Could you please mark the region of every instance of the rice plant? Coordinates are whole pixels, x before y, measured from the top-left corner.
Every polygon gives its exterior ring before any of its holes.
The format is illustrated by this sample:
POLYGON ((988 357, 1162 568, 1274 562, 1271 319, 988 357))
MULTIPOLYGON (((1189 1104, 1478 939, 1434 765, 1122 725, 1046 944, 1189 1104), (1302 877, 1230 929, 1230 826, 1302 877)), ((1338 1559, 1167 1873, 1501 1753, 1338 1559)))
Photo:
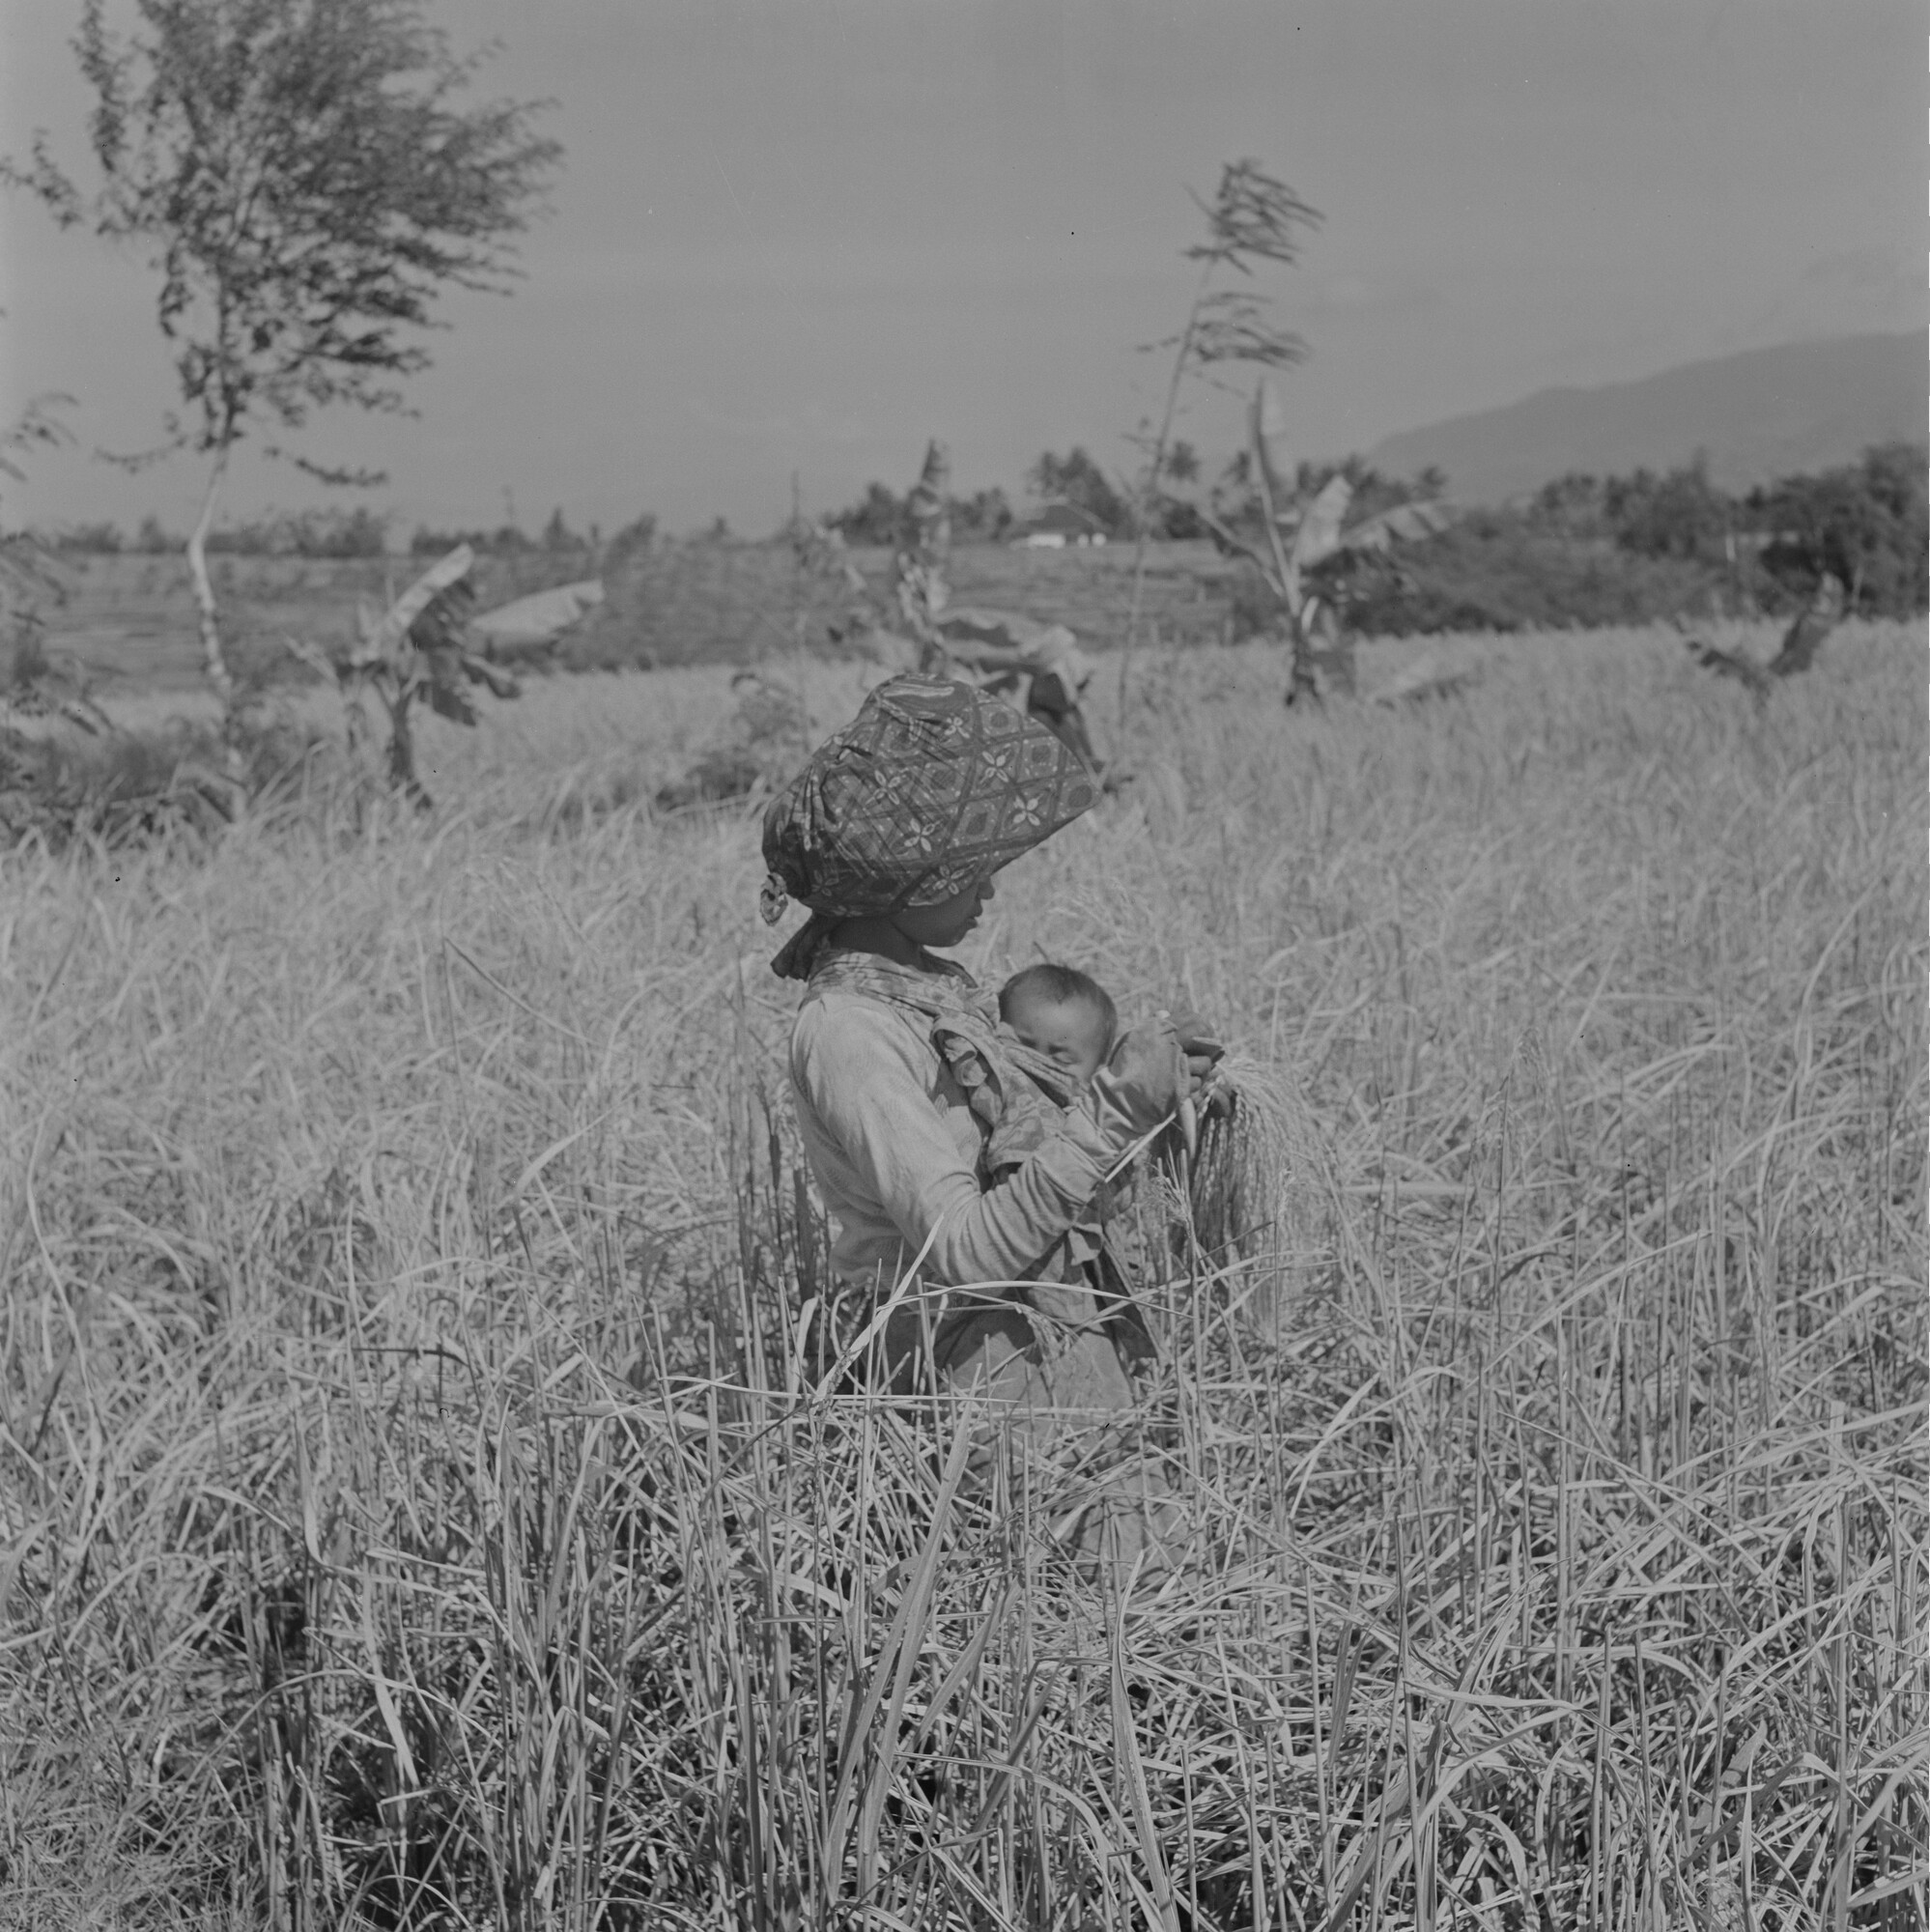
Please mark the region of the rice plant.
MULTIPOLYGON (((547 684, 472 732, 423 721, 441 816, 316 789, 204 843, 0 858, 0 1925, 638 1927, 1923 1927, 1925 1915, 1923 923, 1916 639, 1853 624, 1775 708, 1738 706, 1662 633, 1483 641, 1484 683, 1425 710, 1280 715, 1262 649, 1151 660, 1126 725, 1136 784, 1011 871, 966 961, 987 979, 1039 954, 1088 966, 1119 994, 1185 995, 1236 1041, 1240 1118, 1150 1221, 1145 1451, 1188 1525, 1182 1561, 1131 1578, 1071 1559, 1052 1472, 984 1456, 981 1416, 868 1394, 790 1127, 781 1055, 795 995, 765 971, 752 819, 647 803, 731 702, 722 672, 547 684)), ((828 669, 809 700, 826 725, 849 712, 852 672, 828 669)))

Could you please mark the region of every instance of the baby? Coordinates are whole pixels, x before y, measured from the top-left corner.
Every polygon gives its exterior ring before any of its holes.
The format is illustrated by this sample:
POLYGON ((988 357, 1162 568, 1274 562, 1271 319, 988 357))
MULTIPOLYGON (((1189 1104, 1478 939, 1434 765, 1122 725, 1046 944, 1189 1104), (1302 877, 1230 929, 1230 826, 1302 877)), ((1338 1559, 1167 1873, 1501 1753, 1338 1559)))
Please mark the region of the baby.
POLYGON ((1023 968, 1001 988, 998 1005, 1001 1018, 1023 1044, 1062 1066, 1075 1092, 1083 1091, 1106 1060, 1115 1043, 1119 1016, 1113 1000, 1090 976, 1069 966, 1042 962, 1023 968))
MULTIPOLYGON (((1114 1001, 1090 975, 1060 963, 1039 963, 1022 969, 1001 987, 998 1006, 1003 1024, 1027 1047, 1054 1062, 1070 1089, 1064 1105, 1070 1111, 1117 1044, 1118 1015, 1114 1001)), ((1069 1232, 1065 1247, 1066 1281, 1084 1279, 1102 1292, 1108 1325, 1127 1360, 1140 1363, 1158 1352, 1144 1311, 1133 1300, 1130 1284, 1141 1274, 1144 1236, 1121 1209, 1130 1179, 1117 1186, 1109 1181, 1098 1189, 1084 1218, 1069 1232)))

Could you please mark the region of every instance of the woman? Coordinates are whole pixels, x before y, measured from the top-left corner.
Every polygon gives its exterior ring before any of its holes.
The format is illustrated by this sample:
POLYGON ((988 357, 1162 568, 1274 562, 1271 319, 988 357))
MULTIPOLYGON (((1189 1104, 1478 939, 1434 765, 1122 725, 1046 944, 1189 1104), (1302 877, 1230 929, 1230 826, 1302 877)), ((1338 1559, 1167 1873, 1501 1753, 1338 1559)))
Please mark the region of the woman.
POLYGON ((934 955, 965 939, 993 895, 993 873, 1094 804, 1100 787, 1089 769, 1047 728, 973 686, 937 676, 907 673, 882 684, 767 812, 765 919, 798 899, 811 916, 773 961, 774 971, 808 983, 790 1044, 792 1093, 807 1158, 837 1227, 832 1264, 843 1284, 882 1300, 885 1375, 899 1392, 931 1384, 986 1396, 1037 1449, 1057 1446, 1076 1426, 1115 1424, 1132 1400, 1117 1309, 1091 1280, 1093 1202, 1109 1172, 1206 1083, 1219 1051, 1195 1023, 1166 1019, 1128 1034, 1082 1096, 1039 1091, 1052 1072, 999 1032, 996 1003, 957 965, 934 955))

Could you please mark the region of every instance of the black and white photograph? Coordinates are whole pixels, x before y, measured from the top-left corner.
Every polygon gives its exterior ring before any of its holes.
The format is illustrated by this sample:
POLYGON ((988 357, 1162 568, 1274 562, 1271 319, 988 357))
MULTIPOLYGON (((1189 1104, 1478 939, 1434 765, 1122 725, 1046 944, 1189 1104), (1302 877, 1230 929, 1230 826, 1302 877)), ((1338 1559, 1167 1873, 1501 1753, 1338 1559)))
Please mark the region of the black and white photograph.
POLYGON ((1873 0, 0 0, 0 1932, 1930 1932, 1930 14, 1873 0))

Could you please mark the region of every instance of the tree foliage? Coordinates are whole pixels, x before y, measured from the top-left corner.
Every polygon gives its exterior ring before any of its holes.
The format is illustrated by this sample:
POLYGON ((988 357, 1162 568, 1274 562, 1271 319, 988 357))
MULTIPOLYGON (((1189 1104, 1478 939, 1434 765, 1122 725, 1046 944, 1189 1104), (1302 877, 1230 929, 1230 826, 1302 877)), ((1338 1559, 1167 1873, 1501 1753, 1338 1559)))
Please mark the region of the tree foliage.
POLYGON ((61 527, 48 538, 49 547, 58 552, 85 554, 118 554, 128 548, 128 541, 117 524, 110 520, 91 520, 61 527))
POLYGON ((1110 536, 1127 535, 1134 526, 1134 510, 1128 499, 1083 446, 1074 445, 1063 457, 1045 450, 1026 473, 1027 488, 1043 503, 1065 502, 1091 519, 1096 530, 1110 536))
POLYGON ((1350 629, 1362 635, 1413 635, 1459 631, 1501 631, 1647 623, 1678 612, 1706 613, 1728 602, 1725 574, 1708 564, 1677 557, 1641 555, 1601 537, 1578 537, 1536 526, 1523 511, 1483 509, 1467 513, 1446 531, 1395 556, 1367 557, 1334 588, 1350 629))
POLYGON ((1523 502, 1472 512, 1445 533, 1392 559, 1372 559, 1336 589, 1355 629, 1370 633, 1635 623, 1714 612, 1789 614, 1807 604, 1826 576, 1844 585, 1847 614, 1903 617, 1930 607, 1925 562, 1930 534, 1922 448, 1895 442, 1870 447, 1856 464, 1785 477, 1738 497, 1721 491, 1700 459, 1663 473, 1642 469, 1622 476, 1566 475, 1548 483, 1523 502))
POLYGON ((896 541, 907 515, 904 499, 880 481, 868 482, 863 498, 824 519, 826 526, 837 530, 847 544, 889 548, 896 541))
MULTIPOLYGON (((867 483, 864 497, 822 520, 825 527, 837 530, 847 545, 891 548, 901 542, 911 513, 909 495, 901 497, 880 481, 867 483)), ((947 495, 945 508, 952 534, 957 540, 987 542, 1001 540, 1015 522, 1011 504, 1004 490, 994 486, 966 496, 947 495)))
MULTIPOLYGON (((1271 323, 1266 298, 1252 288, 1215 282, 1224 270, 1250 280, 1261 263, 1291 267, 1299 257, 1300 231, 1318 225, 1321 216, 1256 160, 1248 157, 1225 164, 1212 201, 1191 194, 1206 221, 1206 237, 1183 250, 1185 258, 1203 265, 1193 304, 1181 332, 1147 346, 1149 351, 1176 351, 1175 382, 1227 361, 1281 368, 1303 359, 1307 347, 1299 336, 1271 323)), ((1156 481, 1170 429, 1170 412, 1158 441, 1151 471, 1156 481)))
POLYGON ((83 193, 54 159, 43 132, 35 136, 31 165, 8 173, 40 195, 62 222, 148 249, 161 281, 157 309, 191 421, 170 423, 171 440, 210 453, 228 449, 257 418, 298 429, 313 409, 338 402, 389 411, 403 406, 398 380, 428 364, 416 332, 428 327, 444 289, 503 290, 511 271, 508 245, 561 151, 531 132, 528 103, 459 104, 476 63, 455 57, 413 0, 136 0, 137 31, 124 40, 108 30, 103 0, 85 0, 73 47, 94 99, 88 135, 100 183, 83 193))
POLYGON ((296 513, 270 513, 210 532, 207 547, 210 554, 254 556, 286 556, 319 559, 375 558, 385 554, 389 515, 361 505, 350 510, 311 510, 296 513))
POLYGON ((1711 481, 1705 453, 1698 452, 1689 464, 1660 473, 1642 467, 1624 476, 1602 477, 1573 472, 1544 485, 1521 510, 1521 521, 1534 533, 1588 541, 1605 541, 1633 555, 1720 564, 1733 555, 1740 516, 1737 503, 1711 481))
POLYGON ((1803 592, 1831 575, 1845 586, 1850 611, 1870 614, 1903 615, 1930 607, 1930 579, 1926 579, 1926 554, 1930 553, 1930 493, 1926 493, 1925 453, 1919 446, 1896 442, 1868 447, 1858 464, 1786 478, 1749 495, 1745 506, 1748 521, 1767 539, 1760 554, 1764 569, 1803 592))
MULTIPOLYGON (((88 190, 76 186, 37 132, 29 164, 5 163, 5 179, 37 194, 62 223, 146 252, 159 278, 158 324, 172 345, 184 415, 168 412, 165 440, 135 463, 188 448, 212 459, 206 493, 186 548, 200 616, 204 665, 221 703, 235 766, 241 695, 229 668, 205 551, 232 448, 258 426, 296 432, 317 408, 344 404, 384 412, 404 409, 402 381, 429 363, 421 338, 445 289, 506 290, 512 247, 560 151, 531 130, 531 103, 463 100, 477 63, 455 56, 415 0, 132 0, 133 31, 110 32, 104 0, 84 0, 73 46, 93 99, 88 139, 99 180, 88 190)), ((271 446, 325 482, 374 483, 376 472, 325 467, 271 446)))

